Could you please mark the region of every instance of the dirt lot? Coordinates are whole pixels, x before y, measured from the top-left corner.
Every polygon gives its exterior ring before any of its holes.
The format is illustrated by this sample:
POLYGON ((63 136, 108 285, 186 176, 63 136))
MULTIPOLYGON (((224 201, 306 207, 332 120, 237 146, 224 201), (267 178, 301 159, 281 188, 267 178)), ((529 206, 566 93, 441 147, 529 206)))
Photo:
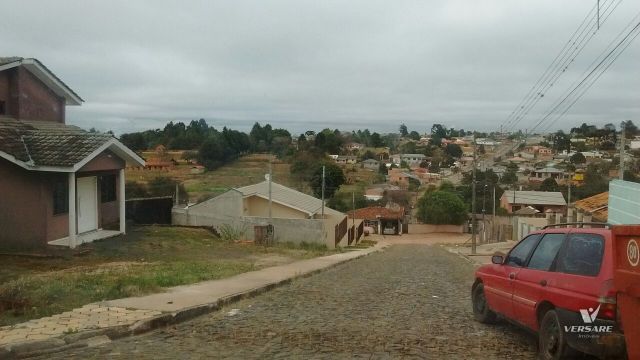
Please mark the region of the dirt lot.
POLYGON ((0 270, 0 326, 19 322, 66 311, 92 302, 131 296, 160 291, 167 287, 232 276, 244 272, 266 267, 288 263, 296 260, 328 254, 332 252, 323 248, 310 246, 294 246, 286 244, 266 248, 259 246, 222 241, 203 229, 149 226, 135 228, 127 235, 83 245, 75 250, 65 249, 52 249, 45 252, 42 257, 1 255, 2 266, 0 270))

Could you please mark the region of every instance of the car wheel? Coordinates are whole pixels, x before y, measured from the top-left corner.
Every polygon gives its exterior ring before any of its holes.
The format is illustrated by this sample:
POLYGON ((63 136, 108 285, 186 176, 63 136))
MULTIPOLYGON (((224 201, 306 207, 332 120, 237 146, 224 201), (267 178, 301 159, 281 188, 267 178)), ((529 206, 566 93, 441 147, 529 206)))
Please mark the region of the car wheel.
POLYGON ((576 355, 576 351, 574 350, 567 344, 564 331, 563 332, 557 313, 553 310, 547 311, 541 320, 538 337, 538 343, 540 359, 551 360, 571 358, 576 355))
POLYGON ((475 286, 472 292, 472 300, 473 310, 474 316, 476 320, 482 323, 494 323, 497 319, 496 314, 489 307, 485 296, 483 283, 479 283, 479 284, 475 286))

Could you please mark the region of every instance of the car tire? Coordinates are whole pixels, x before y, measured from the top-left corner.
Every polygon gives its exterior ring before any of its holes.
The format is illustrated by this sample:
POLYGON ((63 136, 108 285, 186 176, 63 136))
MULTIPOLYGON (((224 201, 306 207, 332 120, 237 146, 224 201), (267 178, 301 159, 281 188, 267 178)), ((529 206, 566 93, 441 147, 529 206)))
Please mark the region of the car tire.
POLYGON ((539 358, 545 360, 569 359, 574 358, 577 354, 577 352, 567 344, 566 338, 557 314, 555 310, 549 310, 544 315, 540 324, 538 336, 538 344, 539 358))
POLYGON ((490 309, 485 297, 483 284, 479 283, 473 288, 472 295, 472 302, 474 317, 479 322, 487 324, 495 323, 497 319, 497 314, 490 309))

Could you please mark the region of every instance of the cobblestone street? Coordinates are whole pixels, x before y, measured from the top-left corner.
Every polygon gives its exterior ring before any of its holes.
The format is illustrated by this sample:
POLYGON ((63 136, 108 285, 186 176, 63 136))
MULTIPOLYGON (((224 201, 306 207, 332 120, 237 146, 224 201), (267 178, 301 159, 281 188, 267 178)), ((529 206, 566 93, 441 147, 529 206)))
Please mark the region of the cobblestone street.
POLYGON ((475 322, 471 313, 470 289, 474 267, 460 257, 437 246, 415 245, 396 245, 386 250, 333 268, 307 278, 303 278, 254 298, 230 305, 217 312, 190 321, 135 337, 126 338, 104 345, 45 356, 43 359, 94 358, 126 359, 193 358, 386 358, 527 359, 535 359, 535 337, 505 323, 489 326, 475 322))

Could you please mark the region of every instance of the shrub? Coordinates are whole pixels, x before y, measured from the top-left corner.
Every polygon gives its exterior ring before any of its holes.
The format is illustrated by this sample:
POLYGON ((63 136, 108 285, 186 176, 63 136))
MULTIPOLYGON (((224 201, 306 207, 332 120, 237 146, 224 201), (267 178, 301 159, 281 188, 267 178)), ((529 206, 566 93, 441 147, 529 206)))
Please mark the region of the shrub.
POLYGON ((459 196, 453 193, 446 191, 434 191, 426 193, 419 201, 417 217, 426 224, 451 224, 460 225, 466 220, 467 214, 467 210, 465 204, 459 196))

